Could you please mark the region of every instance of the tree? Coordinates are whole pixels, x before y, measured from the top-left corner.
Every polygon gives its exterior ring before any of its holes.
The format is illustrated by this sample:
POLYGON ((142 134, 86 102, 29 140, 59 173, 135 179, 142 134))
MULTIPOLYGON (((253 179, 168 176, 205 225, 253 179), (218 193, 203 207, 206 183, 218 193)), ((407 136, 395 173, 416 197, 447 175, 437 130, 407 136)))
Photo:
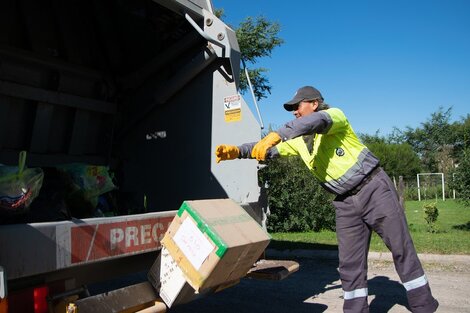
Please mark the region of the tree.
POLYGON ((371 151, 375 155, 380 159, 380 164, 390 176, 405 176, 403 177, 413 176, 420 172, 421 168, 420 160, 417 154, 413 149, 412 146, 407 143, 391 143, 387 138, 379 137, 377 133, 375 136, 361 134, 360 136, 362 141, 366 144, 371 151))
POLYGON ((462 153, 459 162, 458 167, 455 168, 453 177, 455 178, 452 182, 452 187, 458 192, 459 196, 466 204, 470 205, 470 148, 467 147, 462 153))
MULTIPOLYGON (((242 64, 254 65, 259 62, 259 58, 270 57, 274 49, 284 43, 283 39, 278 36, 281 28, 279 23, 270 21, 265 17, 259 16, 255 18, 251 17, 247 17, 240 23, 238 27, 234 27, 241 53, 242 64)), ((268 69, 261 67, 247 68, 253 88, 255 96, 258 100, 265 98, 271 93, 271 87, 267 75, 268 69)), ((248 90, 248 83, 244 74, 240 75, 240 89, 243 93, 248 90)), ((217 9, 214 14, 220 18, 224 18, 224 13, 223 9, 217 9)))
POLYGON ((468 113, 466 117, 462 117, 460 122, 455 122, 453 125, 453 132, 455 136, 456 139, 454 145, 454 156, 458 156, 462 154, 463 150, 470 147, 470 113, 469 115, 468 113))
POLYGON ((450 123, 452 109, 451 107, 444 111, 443 107, 439 107, 438 111, 431 114, 431 118, 425 122, 420 124, 422 126, 415 129, 407 126, 406 130, 401 132, 395 129, 393 140, 401 140, 411 145, 413 149, 420 157, 424 170, 432 172, 443 172, 447 174, 453 160, 450 156, 454 155, 454 147, 458 139, 456 132, 457 125, 450 123))
POLYGON ((454 168, 452 172, 451 188, 455 189, 458 193, 460 198, 468 205, 470 205, 470 113, 464 119, 463 117, 461 123, 455 123, 455 132, 458 139, 455 144, 455 149, 454 153, 457 154, 454 168))
MULTIPOLYGON (((283 39, 277 36, 280 30, 280 23, 268 21, 264 16, 259 16, 255 18, 248 17, 242 22, 236 30, 237 39, 238 39, 244 65, 245 64, 256 64, 259 58, 270 57, 273 49, 283 43, 283 39)), ((258 100, 267 97, 267 93, 271 93, 271 87, 268 79, 265 74, 269 70, 261 68, 247 69, 253 86, 255 95, 258 100)), ((241 75, 240 90, 247 90, 248 84, 244 75, 241 75)))

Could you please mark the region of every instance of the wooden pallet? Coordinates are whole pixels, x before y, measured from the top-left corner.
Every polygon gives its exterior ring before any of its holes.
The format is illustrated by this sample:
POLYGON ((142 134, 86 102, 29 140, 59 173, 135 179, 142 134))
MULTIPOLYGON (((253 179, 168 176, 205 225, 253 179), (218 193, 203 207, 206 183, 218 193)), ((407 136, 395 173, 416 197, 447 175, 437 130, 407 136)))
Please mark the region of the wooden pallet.
POLYGON ((247 277, 258 279, 271 280, 280 280, 284 279, 299 270, 299 265, 297 262, 289 260, 269 260, 261 259, 251 268, 247 274, 247 277))

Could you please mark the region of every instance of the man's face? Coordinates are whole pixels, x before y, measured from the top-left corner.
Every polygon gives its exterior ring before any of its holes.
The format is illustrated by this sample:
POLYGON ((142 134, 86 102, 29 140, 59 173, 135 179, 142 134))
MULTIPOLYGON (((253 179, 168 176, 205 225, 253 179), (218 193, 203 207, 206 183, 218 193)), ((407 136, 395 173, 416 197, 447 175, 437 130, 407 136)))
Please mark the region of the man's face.
POLYGON ((302 101, 298 103, 298 104, 294 106, 293 114, 294 114, 296 118, 298 118, 312 114, 317 109, 318 105, 318 100, 313 100, 315 101, 302 101))

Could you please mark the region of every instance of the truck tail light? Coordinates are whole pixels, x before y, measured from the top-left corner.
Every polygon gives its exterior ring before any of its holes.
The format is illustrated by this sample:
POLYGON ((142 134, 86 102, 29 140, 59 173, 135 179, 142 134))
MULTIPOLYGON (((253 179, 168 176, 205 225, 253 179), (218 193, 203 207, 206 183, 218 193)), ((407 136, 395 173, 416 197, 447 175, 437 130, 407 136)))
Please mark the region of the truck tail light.
POLYGON ((48 286, 42 286, 34 288, 33 293, 34 309, 34 313, 46 313, 48 312, 48 308, 47 297, 49 294, 49 290, 48 286))
POLYGON ((8 313, 8 302, 7 298, 0 298, 0 313, 8 313))
POLYGON ((1 303, 0 307, 0 313, 48 313, 48 305, 47 298, 49 294, 49 286, 45 285, 41 285, 31 288, 27 288, 22 290, 14 291, 9 293, 7 299, 7 304, 3 307, 1 303))
POLYGON ((8 313, 8 308, 7 289, 7 283, 6 274, 4 269, 1 265, 0 268, 0 313, 8 313))

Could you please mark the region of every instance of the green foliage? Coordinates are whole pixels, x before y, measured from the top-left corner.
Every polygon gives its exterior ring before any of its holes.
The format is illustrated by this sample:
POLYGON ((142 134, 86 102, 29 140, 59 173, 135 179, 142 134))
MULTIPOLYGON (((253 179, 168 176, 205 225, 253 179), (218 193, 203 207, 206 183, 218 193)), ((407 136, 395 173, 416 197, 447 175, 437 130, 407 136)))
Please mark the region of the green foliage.
POLYGON ((436 224, 435 224, 439 215, 439 211, 437 207, 437 202, 432 202, 434 203, 427 203, 423 205, 424 212, 425 216, 425 220, 427 224, 427 231, 432 233, 436 233, 437 232, 437 228, 436 224))
POLYGON ((410 145, 406 143, 390 143, 384 138, 377 135, 373 136, 367 135, 361 135, 361 139, 368 147, 380 160, 381 165, 390 176, 413 176, 420 172, 420 160, 417 154, 415 153, 410 145))
MULTIPOLYGON (((243 67, 247 64, 254 65, 258 62, 260 58, 271 57, 272 51, 277 47, 283 44, 284 40, 278 36, 281 29, 280 23, 270 21, 265 17, 259 16, 257 17, 247 17, 236 27, 231 27, 235 30, 242 58, 243 67)), ((258 68, 247 68, 248 72, 255 96, 259 100, 266 98, 271 92, 271 86, 266 74, 268 69, 260 67, 258 68)), ((245 74, 241 72, 240 79, 240 84, 239 88, 242 92, 246 92, 249 87, 245 74)), ((214 14, 221 19, 225 18, 225 13, 223 9, 215 9, 214 14)))
MULTIPOLYGON (((236 29, 236 33, 241 53, 242 60, 246 63, 253 65, 257 63, 260 58, 270 57, 274 48, 282 45, 283 41, 278 35, 280 31, 280 24, 276 22, 272 22, 262 16, 255 17, 257 18, 249 17, 245 18, 236 29)), ((253 68, 248 70, 250 78, 256 98, 259 100, 268 96, 266 95, 272 91, 266 74, 268 70, 264 68, 253 68)), ((245 75, 240 75, 240 90, 245 91, 249 88, 245 75)))
MULTIPOLYGON (((271 94, 271 86, 269 85, 269 81, 266 75, 265 75, 268 71, 268 69, 262 68, 257 68, 255 69, 248 69, 248 72, 255 96, 258 101, 263 98, 267 98, 267 94, 271 94)), ((240 90, 244 92, 249 88, 248 82, 245 75, 241 73, 240 78, 240 90)))
POLYGON ((405 190, 404 199, 409 200, 418 200, 418 188, 415 186, 409 186, 405 188, 405 190))
MULTIPOLYGON (((450 122, 452 108, 445 110, 441 107, 416 129, 409 127, 402 131, 396 127, 388 137, 382 138, 377 135, 361 135, 361 138, 380 159, 387 172, 392 176, 402 176, 410 178, 421 172, 443 172, 445 177, 447 197, 452 197, 452 188, 458 191, 458 196, 470 204, 470 193, 469 189, 470 183, 466 181, 469 176, 467 172, 469 161, 464 159, 470 154, 464 151, 470 149, 470 114, 453 123, 450 122), (408 148, 396 146, 392 148, 392 144, 401 145, 408 144, 417 157, 413 157, 407 152, 408 148), (460 163, 467 165, 456 167, 460 163), (456 174, 454 182, 452 173, 456 174)), ((406 199, 415 199, 418 191, 406 189, 406 199)))
POLYGON ((259 16, 255 18, 249 17, 242 21, 236 31, 237 37, 244 61, 248 63, 255 64, 259 58, 272 56, 271 55, 272 50, 283 43, 283 40, 277 36, 280 30, 280 24, 267 20, 264 16, 259 16))
POLYGON ((450 186, 455 189, 459 196, 462 201, 468 205, 470 205, 470 148, 466 148, 462 153, 459 159, 459 163, 458 167, 454 170, 453 175, 454 178, 450 186))
POLYGON ((260 171, 260 179, 263 184, 267 183, 268 187, 267 194, 271 214, 268 218, 268 230, 276 232, 303 231, 319 231, 323 229, 334 229, 335 225, 335 211, 331 202, 331 195, 326 192, 306 167, 300 158, 292 157, 290 158, 281 158, 268 161, 267 166, 260 171))
POLYGON ((470 113, 466 117, 462 117, 461 121, 456 122, 452 125, 453 129, 453 134, 455 139, 453 143, 454 145, 454 156, 458 157, 462 155, 463 151, 467 148, 470 148, 470 113))
POLYGON ((440 168, 447 158, 447 146, 452 150, 458 138, 455 130, 459 128, 459 124, 451 124, 450 121, 452 110, 452 108, 448 108, 446 111, 440 106, 437 112, 432 113, 430 118, 426 122, 421 123, 421 127, 415 129, 408 127, 398 135, 399 131, 395 132, 395 139, 399 138, 412 146, 414 151, 420 155, 424 170, 432 172, 440 172, 444 170, 440 168))
POLYGON ((216 7, 213 12, 215 16, 219 18, 219 19, 223 19, 225 16, 225 12, 223 8, 217 9, 216 7))

